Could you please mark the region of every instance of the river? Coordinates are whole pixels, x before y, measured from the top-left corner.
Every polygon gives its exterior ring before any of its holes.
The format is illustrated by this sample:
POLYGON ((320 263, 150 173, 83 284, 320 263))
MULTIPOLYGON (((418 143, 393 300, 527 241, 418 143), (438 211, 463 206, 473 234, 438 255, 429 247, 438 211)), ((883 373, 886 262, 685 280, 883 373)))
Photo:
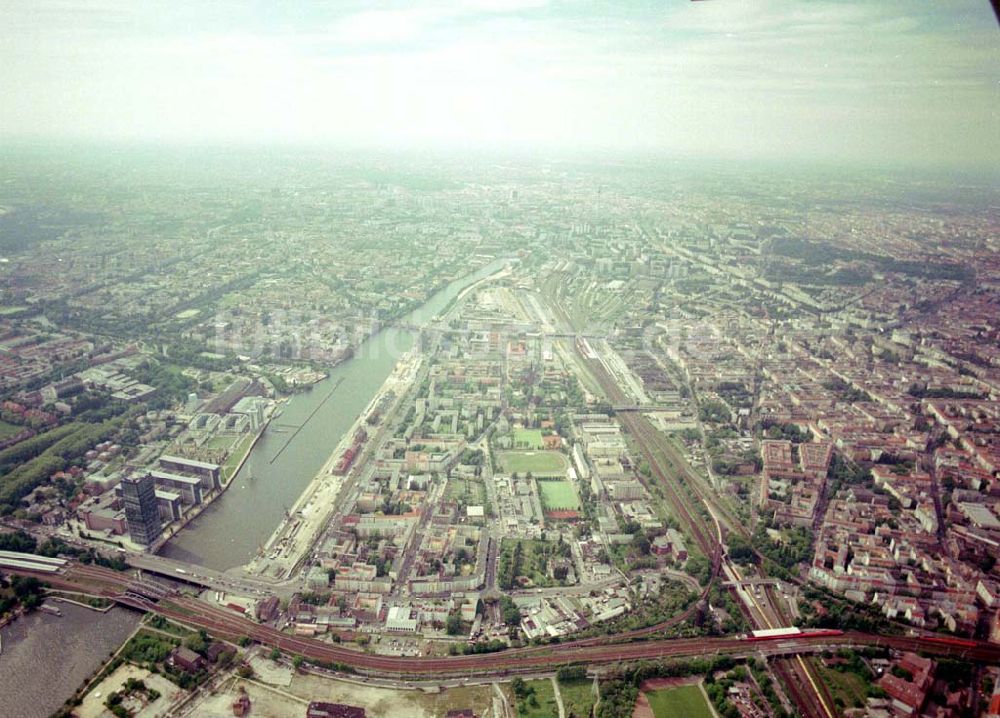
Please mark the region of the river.
POLYGON ((122 608, 114 608, 104 614, 82 607, 55 601, 63 615, 59 617, 37 611, 17 620, 0 630, 3 651, 0 655, 0 716, 31 718, 48 716, 55 712, 75 691, 123 642, 140 622, 141 614, 122 608))
MULTIPOLYGON (((310 392, 298 394, 285 404, 282 414, 272 421, 228 490, 160 550, 161 555, 223 571, 247 563, 283 520, 285 510, 294 504, 360 414, 369 404, 402 355, 412 347, 415 337, 414 331, 390 326, 365 341, 352 358, 335 367, 328 378, 316 384, 310 392)), ((449 284, 403 320, 402 325, 423 326, 449 305, 465 287, 501 269, 508 261, 501 258, 449 284)))

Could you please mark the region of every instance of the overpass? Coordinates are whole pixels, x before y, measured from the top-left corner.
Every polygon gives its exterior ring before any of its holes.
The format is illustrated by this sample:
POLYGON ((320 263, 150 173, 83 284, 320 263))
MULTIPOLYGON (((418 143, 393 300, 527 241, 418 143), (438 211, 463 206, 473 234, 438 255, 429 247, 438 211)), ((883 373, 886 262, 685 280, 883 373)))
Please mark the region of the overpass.
POLYGON ((723 581, 721 585, 727 587, 750 586, 772 586, 781 589, 782 583, 781 579, 772 578, 750 577, 752 578, 742 578, 738 580, 731 580, 723 581))
POLYGON ((206 589, 259 596, 268 595, 290 596, 303 588, 303 582, 296 580, 288 580, 280 582, 272 582, 247 576, 239 568, 223 572, 198 565, 156 555, 143 553, 144 554, 130 554, 123 557, 129 565, 142 571, 155 574, 206 589))
POLYGON ((616 405, 612 404, 612 410, 618 413, 629 412, 648 412, 671 411, 677 411, 679 407, 675 404, 666 405, 658 404, 626 404, 616 405))

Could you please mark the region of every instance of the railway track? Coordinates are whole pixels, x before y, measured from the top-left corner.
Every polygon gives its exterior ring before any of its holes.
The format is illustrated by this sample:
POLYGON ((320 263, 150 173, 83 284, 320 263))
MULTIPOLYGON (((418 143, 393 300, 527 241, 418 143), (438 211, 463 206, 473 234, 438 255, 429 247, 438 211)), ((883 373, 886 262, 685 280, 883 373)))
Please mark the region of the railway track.
POLYGON ((683 490, 678 490, 674 481, 670 477, 670 469, 657 446, 657 430, 644 417, 634 414, 626 414, 618 417, 639 446, 650 464, 650 468, 677 514, 677 518, 683 523, 699 548, 705 556, 716 561, 722 541, 721 527, 717 526, 713 536, 713 531, 704 520, 700 512, 683 490))
MULTIPOLYGON (((677 516, 702 553, 713 562, 713 578, 718 572, 724 538, 722 528, 717 518, 713 516, 715 526, 713 532, 690 497, 677 487, 676 480, 670 477, 685 473, 677 463, 676 457, 670 459, 662 446, 662 438, 656 428, 641 414, 629 412, 618 416, 620 421, 639 446, 642 453, 649 462, 653 474, 677 516)), ((578 355, 592 374, 611 404, 628 403, 628 398, 600 361, 587 356, 577 348, 578 355)), ((688 477, 686 484, 697 494, 697 488, 688 477)), ((711 506, 702 494, 697 498, 710 507, 711 506)))
MULTIPOLYGON (((726 518, 729 528, 748 537, 747 529, 714 500, 710 490, 652 424, 640 414, 630 413, 619 414, 619 419, 640 448, 677 516, 700 549, 712 562, 712 577, 709 588, 720 572, 725 536, 719 516, 726 518), (714 522, 714 533, 708 526, 698 507, 694 506, 689 490, 706 509, 714 522)), ((809 664, 799 656, 792 658, 778 658, 771 663, 775 674, 786 688, 799 711, 810 718, 835 718, 830 706, 834 705, 825 686, 810 671, 809 664)), ((608 399, 614 404, 626 402, 625 394, 600 361, 586 357, 580 352, 581 358, 587 365, 608 399)), ((775 627, 760 608, 764 623, 757 621, 751 613, 747 612, 752 625, 769 628, 775 627)))
POLYGON ((441 657, 402 657, 373 655, 320 640, 296 637, 258 623, 228 609, 214 606, 190 597, 175 595, 159 602, 126 593, 132 581, 130 576, 102 568, 73 565, 66 575, 39 577, 51 582, 83 588, 89 593, 101 593, 114 584, 119 592, 110 596, 120 603, 138 610, 157 613, 185 625, 204 629, 216 637, 232 641, 247 636, 258 642, 315 661, 342 665, 358 672, 384 676, 440 676, 461 675, 473 672, 501 675, 573 664, 612 665, 624 662, 723 654, 745 657, 765 652, 769 655, 797 655, 827 648, 858 646, 877 646, 995 663, 1000 662, 1000 645, 976 641, 950 641, 922 636, 881 636, 852 632, 836 636, 812 636, 788 638, 763 644, 735 638, 662 639, 627 643, 595 643, 590 640, 502 651, 497 653, 441 657))
MULTIPOLYGON (((808 714, 824 718, 836 718, 836 705, 827 685, 817 673, 815 659, 808 657, 797 656, 793 658, 779 658, 774 663, 775 668, 785 671, 786 675, 782 682, 794 693, 793 700, 797 705, 809 707, 808 714)), ((792 619, 784 609, 780 599, 770 586, 763 586, 762 591, 766 606, 772 607, 776 623, 783 626, 791 625, 792 619)))
POLYGON ((817 686, 812 683, 810 677, 801 670, 796 671, 794 663, 800 656, 794 658, 777 658, 771 662, 771 669, 788 693, 791 700, 800 713, 807 718, 836 718, 835 714, 831 714, 823 702, 823 698, 818 694, 817 686))
MULTIPOLYGON (((408 657, 378 656, 311 639, 294 637, 267 626, 263 626, 224 609, 208 606, 195 599, 184 598, 178 601, 179 610, 159 606, 154 610, 182 623, 199 626, 233 640, 246 636, 266 645, 317 660, 351 666, 358 670, 393 675, 446 675, 488 670, 505 672, 576 663, 603 664, 649 659, 699 656, 715 653, 749 655, 761 651, 761 644, 752 644, 737 638, 706 639, 702 638, 665 640, 623 644, 580 646, 565 644, 525 649, 514 649, 492 654, 439 657, 408 657)), ((969 642, 975 645, 958 647, 947 644, 932 644, 919 637, 882 637, 856 633, 846 633, 841 636, 796 638, 772 643, 767 649, 779 655, 785 653, 792 655, 834 646, 885 645, 903 650, 922 651, 950 655, 960 652, 975 657, 996 661, 1000 656, 1000 647, 985 643, 969 642)))
MULTIPOLYGON (((118 598, 124 594, 130 581, 127 575, 102 567, 79 564, 72 564, 70 569, 65 575, 45 575, 43 579, 54 585, 78 591, 92 590, 95 585, 101 587, 100 594, 110 598, 118 598)), ((641 628, 606 636, 598 636, 562 642, 558 645, 568 648, 574 647, 579 648, 646 638, 685 622, 698 608, 697 600, 690 608, 664 621, 641 628)), ((521 649, 526 652, 546 652, 549 646, 538 646, 521 649)), ((198 601, 196 607, 200 610, 214 608, 209 604, 198 601)), ((213 611, 218 615, 231 616, 231 612, 223 609, 213 611)), ((698 601, 704 600, 708 592, 707 587, 700 595, 698 601)), ((157 610, 148 606, 132 606, 144 610, 157 610)))

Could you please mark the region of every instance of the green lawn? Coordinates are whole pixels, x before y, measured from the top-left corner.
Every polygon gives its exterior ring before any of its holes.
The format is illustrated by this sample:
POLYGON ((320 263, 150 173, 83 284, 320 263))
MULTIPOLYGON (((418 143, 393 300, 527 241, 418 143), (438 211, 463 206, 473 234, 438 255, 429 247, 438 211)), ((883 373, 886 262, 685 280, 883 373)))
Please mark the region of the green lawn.
POLYGON ((569 465, 565 456, 558 451, 507 451, 499 453, 499 459, 503 469, 509 473, 517 473, 523 475, 529 472, 536 476, 554 476, 563 477, 569 465))
POLYGON ((485 501, 485 487, 481 481, 472 481, 461 479, 449 479, 446 492, 446 498, 450 500, 463 501, 467 505, 482 505, 485 501))
POLYGON ((713 714, 699 687, 695 685, 689 685, 680 687, 653 691, 647 695, 651 707, 654 713, 655 718, 713 718, 713 714))
POLYGON ((544 446, 541 429, 515 429, 513 432, 513 439, 515 448, 532 449, 540 449, 544 446))
POLYGON ((194 632, 169 621, 161 616, 153 614, 147 614, 147 618, 144 623, 151 628, 159 631, 172 634, 182 639, 185 639, 193 634, 194 632))
POLYGON ((580 505, 574 489, 568 480, 539 480, 538 485, 543 509, 550 510, 568 509, 573 510, 579 510, 580 505))
POLYGON ((205 445, 205 448, 210 449, 218 449, 231 450, 232 446, 236 443, 238 437, 231 435, 217 435, 208 440, 205 445))
POLYGON ((552 718, 559 715, 551 680, 545 679, 541 680, 527 681, 527 687, 531 692, 528 698, 523 700, 517 700, 516 704, 519 718, 552 718))
POLYGON ((255 438, 255 434, 251 433, 240 438, 237 444, 232 447, 222 468, 222 480, 227 482, 233 475, 237 466, 242 459, 247 450, 255 438))
POLYGON ((0 421, 0 440, 6 439, 20 432, 24 427, 9 423, 4 421, 0 421))
POLYGON ((848 708, 861 706, 865 704, 868 686, 863 678, 855 673, 838 671, 819 665, 819 674, 823 681, 829 688, 834 700, 839 699, 844 707, 848 708))
POLYGON ((573 715, 583 718, 590 716, 595 699, 593 691, 593 681, 586 679, 558 683, 567 717, 573 715))
POLYGON ((547 575, 547 567, 549 558, 557 554, 569 557, 569 551, 564 543, 562 550, 557 543, 539 540, 506 538, 502 541, 498 575, 502 582, 505 576, 512 580, 518 576, 526 576, 531 580, 535 587, 548 587, 561 584, 547 575), (517 544, 521 546, 522 552, 519 564, 514 564, 513 560, 517 544))

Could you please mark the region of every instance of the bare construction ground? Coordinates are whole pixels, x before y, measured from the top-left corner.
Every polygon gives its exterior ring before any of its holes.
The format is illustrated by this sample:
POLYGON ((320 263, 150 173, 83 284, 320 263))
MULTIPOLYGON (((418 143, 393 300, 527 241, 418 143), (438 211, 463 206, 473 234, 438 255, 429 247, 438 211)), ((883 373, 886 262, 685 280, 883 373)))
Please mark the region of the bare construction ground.
POLYGON ((295 674, 289 686, 272 686, 256 680, 245 680, 234 677, 221 683, 217 690, 186 706, 185 716, 232 716, 231 705, 242 689, 247 693, 252 705, 250 714, 271 716, 278 718, 302 716, 309 701, 320 701, 345 704, 363 707, 370 718, 438 718, 453 709, 472 708, 476 714, 485 718, 496 718, 493 709, 493 689, 490 685, 449 688, 434 693, 420 690, 400 690, 366 685, 310 674, 295 674))

